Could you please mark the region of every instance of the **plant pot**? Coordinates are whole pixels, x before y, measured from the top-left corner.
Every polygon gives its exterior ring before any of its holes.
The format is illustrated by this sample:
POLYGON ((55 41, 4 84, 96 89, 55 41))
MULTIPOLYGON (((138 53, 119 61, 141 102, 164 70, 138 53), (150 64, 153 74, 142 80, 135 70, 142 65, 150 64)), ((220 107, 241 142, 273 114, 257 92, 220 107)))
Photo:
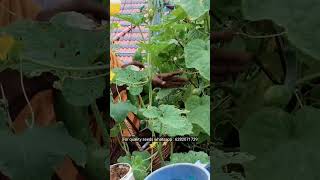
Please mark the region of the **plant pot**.
POLYGON ((195 164, 195 165, 205 168, 210 174, 210 167, 211 169, 210 163, 206 164, 202 164, 199 159, 195 164))
POLYGON ((210 180, 210 174, 202 165, 187 163, 176 163, 178 164, 174 164, 163 167, 153 172, 148 176, 144 179, 147 180, 169 180, 173 179, 186 180, 210 180))
POLYGON ((133 171, 130 165, 131 164, 125 163, 116 163, 118 164, 111 165, 110 168, 110 180, 135 180, 134 176, 133 175, 133 171))

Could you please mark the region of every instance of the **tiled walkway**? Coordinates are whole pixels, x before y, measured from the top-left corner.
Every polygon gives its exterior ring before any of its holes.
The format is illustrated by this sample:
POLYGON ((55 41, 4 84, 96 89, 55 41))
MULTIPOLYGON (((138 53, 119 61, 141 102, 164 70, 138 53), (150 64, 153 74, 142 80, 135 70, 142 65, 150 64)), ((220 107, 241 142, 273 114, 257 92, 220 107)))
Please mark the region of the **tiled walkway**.
MULTIPOLYGON (((112 17, 110 21, 114 23, 117 22, 119 23, 121 27, 113 30, 111 34, 111 38, 113 39, 117 37, 119 38, 113 42, 116 46, 115 52, 119 59, 123 61, 125 63, 131 62, 134 55, 138 47, 137 44, 143 40, 142 36, 138 27, 133 27, 129 22, 120 20, 114 17, 112 17)), ((122 0, 121 3, 121 7, 120 14, 130 14, 139 13, 141 8, 144 6, 146 7, 147 5, 147 0, 122 0)), ((145 39, 148 39, 148 30, 144 25, 140 26, 142 33, 145 39)))

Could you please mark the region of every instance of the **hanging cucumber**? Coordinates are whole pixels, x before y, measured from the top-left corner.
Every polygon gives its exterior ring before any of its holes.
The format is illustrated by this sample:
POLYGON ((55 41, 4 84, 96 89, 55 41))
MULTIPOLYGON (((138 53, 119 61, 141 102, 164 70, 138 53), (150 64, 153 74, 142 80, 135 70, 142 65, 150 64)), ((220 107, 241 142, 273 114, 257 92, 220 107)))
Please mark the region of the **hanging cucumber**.
POLYGON ((63 121, 70 135, 77 139, 81 140, 84 144, 88 145, 89 144, 96 143, 96 141, 93 136, 90 129, 89 125, 90 119, 87 106, 74 106, 68 103, 63 96, 60 92, 56 94, 54 104, 56 116, 57 120, 62 121, 63 121))
POLYGON ((128 99, 131 103, 132 104, 137 107, 139 107, 139 100, 137 95, 133 95, 130 93, 128 93, 128 99))
POLYGON ((196 95, 199 96, 201 94, 202 90, 200 88, 196 88, 192 90, 192 95, 196 95))
POLYGON ((278 107, 283 108, 288 104, 292 96, 292 93, 288 87, 284 85, 274 85, 276 86, 272 86, 265 92, 264 97, 264 101, 265 105, 270 106, 274 106, 278 107))

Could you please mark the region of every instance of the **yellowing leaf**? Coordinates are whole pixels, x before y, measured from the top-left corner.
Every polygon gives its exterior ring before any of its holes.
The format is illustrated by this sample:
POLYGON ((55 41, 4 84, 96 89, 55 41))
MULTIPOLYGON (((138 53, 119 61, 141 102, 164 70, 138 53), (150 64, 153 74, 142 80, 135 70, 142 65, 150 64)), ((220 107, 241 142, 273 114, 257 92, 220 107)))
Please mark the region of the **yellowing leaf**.
POLYGON ((112 71, 110 71, 110 80, 111 82, 114 78, 116 74, 112 71))
POLYGON ((149 144, 150 148, 154 149, 156 147, 158 143, 156 142, 151 143, 150 146, 149 144))
POLYGON ((4 36, 0 36, 0 60, 2 60, 6 58, 9 52, 13 46, 15 41, 14 41, 13 37, 12 37, 8 35, 2 35, 4 36))

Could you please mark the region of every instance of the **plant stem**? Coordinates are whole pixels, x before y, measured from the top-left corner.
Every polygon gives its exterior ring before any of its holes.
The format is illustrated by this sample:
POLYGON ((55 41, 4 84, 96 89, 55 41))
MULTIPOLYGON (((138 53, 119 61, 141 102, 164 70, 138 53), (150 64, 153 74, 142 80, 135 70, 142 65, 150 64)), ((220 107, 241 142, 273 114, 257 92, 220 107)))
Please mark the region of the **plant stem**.
POLYGON ((141 102, 142 107, 145 108, 145 105, 143 100, 140 94, 138 97, 140 102, 141 102))
POLYGON ((35 60, 24 57, 23 58, 24 60, 39 65, 49 67, 56 69, 66 70, 73 71, 90 71, 101 70, 105 70, 109 69, 109 66, 107 65, 87 66, 89 67, 71 67, 61 66, 45 63, 35 60))
POLYGON ((141 35, 142 38, 145 43, 146 41, 144 37, 140 26, 137 26, 141 35))
MULTIPOLYGON (((122 142, 124 151, 126 152, 126 155, 130 155, 130 153, 128 149, 128 147, 126 143, 127 142, 122 142)), ((121 137, 123 137, 121 125, 119 123, 119 126, 121 137)), ((121 144, 121 142, 118 143, 121 144)))
POLYGON ((128 153, 126 149, 127 148, 125 148, 123 143, 120 141, 118 137, 115 138, 117 139, 120 146, 122 150, 124 150, 126 153, 127 156, 129 154, 130 155, 129 151, 128 153))
POLYGON ((159 144, 159 146, 157 146, 158 151, 160 156, 161 162, 161 164, 164 164, 163 151, 162 153, 163 145, 161 141, 159 144))
POLYGON ((320 73, 316 73, 309 75, 302 78, 298 80, 297 80, 296 84, 298 85, 302 85, 303 84, 308 83, 308 82, 318 78, 320 78, 320 73))
POLYGON ((96 121, 101 129, 103 134, 103 136, 102 134, 105 144, 108 144, 109 136, 109 134, 107 130, 107 127, 101 115, 97 105, 95 101, 94 103, 91 104, 91 108, 95 116, 96 121))
MULTIPOLYGON (((151 173, 153 170, 153 158, 151 158, 150 163, 151 167, 150 168, 151 173)), ((153 148, 151 148, 151 157, 153 154, 153 148)))
POLYGON ((14 132, 15 132, 15 129, 13 125, 12 119, 9 112, 8 107, 8 102, 6 97, 5 94, 3 87, 4 86, 0 83, 1 92, 2 100, 6 101, 4 102, 5 108, 8 118, 8 124, 10 129, 14 132))
POLYGON ((29 100, 24 86, 23 75, 22 61, 21 57, 19 58, 20 62, 20 82, 22 90, 24 96, 26 101, 31 113, 31 116, 32 120, 30 125, 27 118, 25 121, 26 123, 29 128, 31 127, 32 128, 34 126, 35 118, 34 112, 31 104, 29 100))
MULTIPOLYGON (((149 66, 148 70, 149 82, 149 106, 152 106, 152 92, 153 94, 152 87, 152 81, 153 77, 152 72, 152 62, 150 52, 147 52, 147 62, 149 66)), ((151 34, 149 30, 148 34, 149 32, 149 37, 148 42, 150 45, 151 41, 151 37, 150 39, 151 34)), ((148 7, 150 7, 155 8, 152 6, 153 2, 152 4, 150 0, 148 2, 148 7)))
POLYGON ((174 155, 173 154, 173 142, 171 140, 170 145, 170 156, 174 155))
POLYGON ((119 90, 117 84, 116 87, 117 95, 119 98, 118 102, 121 102, 122 100, 119 90))

